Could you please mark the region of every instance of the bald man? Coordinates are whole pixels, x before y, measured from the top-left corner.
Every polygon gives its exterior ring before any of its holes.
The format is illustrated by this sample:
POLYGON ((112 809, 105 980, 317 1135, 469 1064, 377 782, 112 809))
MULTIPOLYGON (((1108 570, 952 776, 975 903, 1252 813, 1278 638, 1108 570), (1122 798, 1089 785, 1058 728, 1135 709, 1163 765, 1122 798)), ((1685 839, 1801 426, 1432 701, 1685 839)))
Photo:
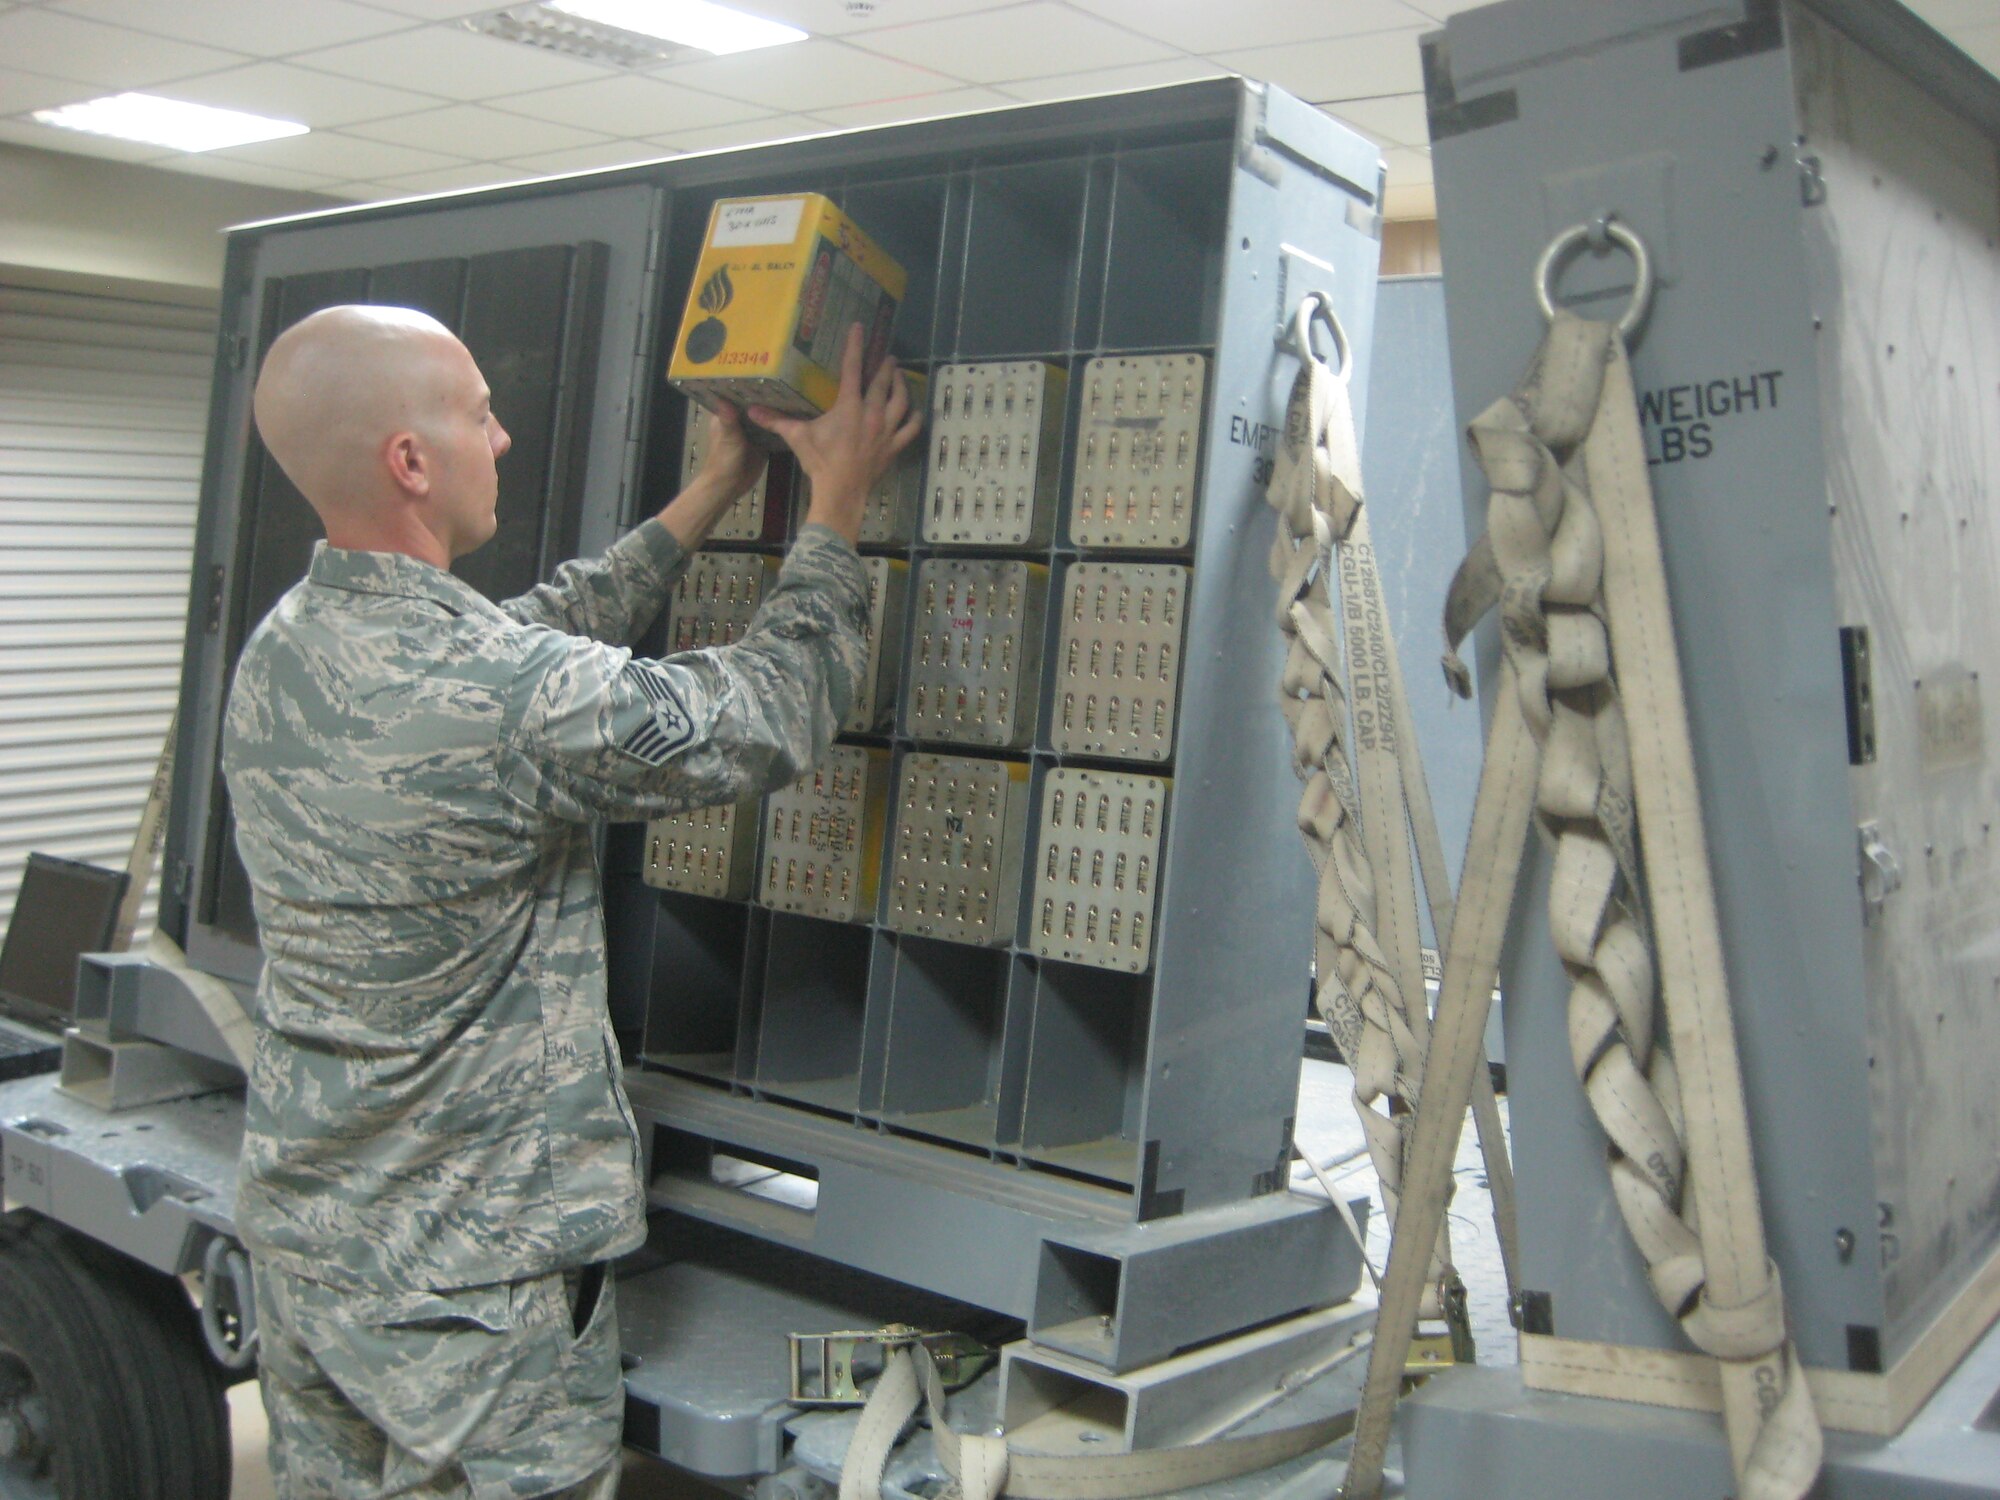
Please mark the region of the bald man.
POLYGON ((273 1467, 284 1499, 606 1497, 615 1489, 623 1394, 609 1262, 644 1242, 639 1145, 609 1020, 594 829, 770 792, 805 772, 833 740, 863 666, 867 587, 854 547, 866 493, 919 428, 890 362, 863 389, 859 330, 848 339, 839 401, 812 423, 752 410, 789 444, 813 486, 807 520, 755 621, 734 646, 651 661, 631 655, 696 546, 763 469, 734 412, 715 419, 704 464, 683 493, 592 562, 564 564, 552 583, 497 606, 445 570, 496 532, 497 466, 510 444, 473 357, 441 324, 404 308, 339 307, 312 315, 276 340, 259 375, 254 418, 269 450, 325 523, 306 578, 283 597, 242 650, 226 719, 223 758, 265 955, 235 1223, 253 1258, 273 1467))

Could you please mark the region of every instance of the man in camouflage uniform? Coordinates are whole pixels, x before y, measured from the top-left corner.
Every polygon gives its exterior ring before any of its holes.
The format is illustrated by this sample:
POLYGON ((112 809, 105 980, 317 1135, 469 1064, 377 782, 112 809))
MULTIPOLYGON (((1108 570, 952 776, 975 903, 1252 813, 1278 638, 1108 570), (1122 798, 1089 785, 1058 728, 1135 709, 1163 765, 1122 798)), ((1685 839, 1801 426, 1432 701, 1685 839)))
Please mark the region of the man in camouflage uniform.
POLYGON ((854 549, 865 494, 920 424, 890 363, 863 390, 859 336, 849 338, 839 402, 814 423, 752 412, 791 446, 814 487, 808 519, 754 624, 735 645, 648 662, 626 649, 656 616, 692 550, 762 468, 734 413, 716 420, 706 462, 683 494, 592 562, 566 563, 552 583, 497 606, 445 570, 495 533, 496 462, 509 446, 472 357, 440 324, 409 310, 346 307, 315 314, 280 337, 261 370, 254 411, 265 445, 325 522, 328 541, 242 651, 225 726, 224 762, 265 953, 236 1222, 255 1262, 262 1380, 280 1494, 286 1498, 607 1496, 615 1489, 623 1395, 609 1263, 645 1237, 637 1129, 622 1089, 609 1015, 594 829, 601 820, 639 820, 772 790, 803 773, 833 740, 863 665, 866 583, 854 549))

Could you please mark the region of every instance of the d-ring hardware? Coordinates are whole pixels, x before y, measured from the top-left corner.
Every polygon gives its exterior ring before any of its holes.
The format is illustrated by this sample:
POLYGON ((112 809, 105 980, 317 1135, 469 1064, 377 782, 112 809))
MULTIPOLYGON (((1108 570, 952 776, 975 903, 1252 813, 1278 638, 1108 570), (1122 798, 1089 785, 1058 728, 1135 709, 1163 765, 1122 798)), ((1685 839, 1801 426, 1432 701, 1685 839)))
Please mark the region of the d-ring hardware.
POLYGON ((1612 242, 1623 248, 1634 261, 1634 279, 1630 303, 1616 325, 1620 336, 1629 340, 1646 316, 1652 291, 1652 270, 1648 251, 1641 237, 1607 215, 1593 221, 1573 225, 1555 235, 1540 257, 1535 270, 1536 295, 1545 318, 1552 321, 1556 312, 1553 296, 1554 280, 1571 257, 1586 244, 1605 249, 1612 242))
POLYGON ((1312 342, 1312 325, 1317 324, 1327 329, 1334 342, 1334 350, 1339 362, 1334 374, 1344 383, 1351 378, 1353 362, 1351 345, 1328 296, 1323 292, 1313 289, 1301 299, 1293 320, 1292 337, 1294 352, 1303 360, 1319 360, 1312 342))

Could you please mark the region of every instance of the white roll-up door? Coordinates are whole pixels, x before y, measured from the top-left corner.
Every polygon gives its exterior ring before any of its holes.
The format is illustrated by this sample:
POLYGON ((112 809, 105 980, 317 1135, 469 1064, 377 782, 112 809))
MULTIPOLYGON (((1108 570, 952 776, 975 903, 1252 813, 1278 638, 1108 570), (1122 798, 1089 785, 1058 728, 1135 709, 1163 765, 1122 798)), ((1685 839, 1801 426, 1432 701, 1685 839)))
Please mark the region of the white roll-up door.
MULTIPOLYGON (((195 292, 154 294, 122 282, 93 291, 86 283, 0 270, 0 930, 10 917, 25 857, 33 850, 123 868, 177 696, 216 318, 212 303, 195 292)), ((136 930, 150 930, 154 904, 150 893, 136 930)))

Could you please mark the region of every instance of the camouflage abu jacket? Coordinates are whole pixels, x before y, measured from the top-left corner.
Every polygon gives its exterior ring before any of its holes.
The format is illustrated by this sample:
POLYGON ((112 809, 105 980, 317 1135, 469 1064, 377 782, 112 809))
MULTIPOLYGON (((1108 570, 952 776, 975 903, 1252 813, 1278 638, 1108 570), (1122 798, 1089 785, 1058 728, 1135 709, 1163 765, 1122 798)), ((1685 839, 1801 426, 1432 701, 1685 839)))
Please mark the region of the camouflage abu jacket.
POLYGON ((327 548, 251 637, 239 660, 225 726, 223 759, 265 955, 235 1223, 252 1251, 299 1275, 358 1290, 461 1287, 517 1279, 630 1251, 645 1234, 637 1131, 620 1082, 610 1021, 594 827, 600 820, 637 820, 771 790, 802 773, 834 738, 862 666, 867 584, 851 546, 827 528, 805 527, 753 626, 735 645, 646 662, 624 648, 655 617, 687 559, 667 529, 650 520, 592 562, 566 564, 552 583, 499 607, 450 574, 402 555, 327 548))

